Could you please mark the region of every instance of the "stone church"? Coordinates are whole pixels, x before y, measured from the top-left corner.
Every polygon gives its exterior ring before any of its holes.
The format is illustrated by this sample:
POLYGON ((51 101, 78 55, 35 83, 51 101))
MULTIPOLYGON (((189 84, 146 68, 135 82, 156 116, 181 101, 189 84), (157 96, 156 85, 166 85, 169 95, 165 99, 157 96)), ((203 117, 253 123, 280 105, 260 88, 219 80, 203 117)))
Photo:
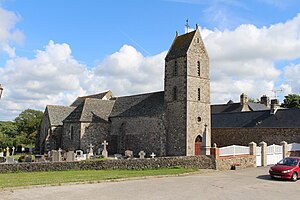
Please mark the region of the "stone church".
POLYGON ((111 91, 77 98, 70 106, 47 106, 37 135, 36 148, 41 154, 53 149, 75 150, 80 149, 85 151, 91 143, 96 150, 102 147, 101 143, 105 140, 109 142, 108 149, 110 154, 120 153, 124 154, 125 150, 132 150, 136 156, 141 149, 149 155, 153 152, 158 156, 208 155, 211 144, 211 121, 210 92, 209 59, 197 25, 196 30, 179 36, 176 31, 176 36, 165 58, 165 68, 164 91, 129 96, 115 97, 111 91))

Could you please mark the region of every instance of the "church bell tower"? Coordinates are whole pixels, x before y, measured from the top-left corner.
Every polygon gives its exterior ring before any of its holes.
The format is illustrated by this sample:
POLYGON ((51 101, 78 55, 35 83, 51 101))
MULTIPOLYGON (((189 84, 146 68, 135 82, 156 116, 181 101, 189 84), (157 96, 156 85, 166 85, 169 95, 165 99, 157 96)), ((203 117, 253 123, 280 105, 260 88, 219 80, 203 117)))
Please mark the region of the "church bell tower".
POLYGON ((211 138, 211 126, 210 103, 210 89, 209 66, 209 59, 202 39, 200 33, 198 25, 196 25, 196 30, 179 36, 176 31, 176 36, 171 46, 165 59, 165 83, 164 87, 165 93, 164 95, 167 139, 166 152, 168 156, 208 155, 210 154, 211 138))

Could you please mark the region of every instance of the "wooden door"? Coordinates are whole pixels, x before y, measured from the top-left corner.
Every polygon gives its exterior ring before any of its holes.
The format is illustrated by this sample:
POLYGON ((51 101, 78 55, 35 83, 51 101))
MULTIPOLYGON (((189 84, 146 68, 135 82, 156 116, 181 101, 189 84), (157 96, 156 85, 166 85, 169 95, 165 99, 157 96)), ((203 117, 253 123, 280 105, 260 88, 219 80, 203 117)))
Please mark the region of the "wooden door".
POLYGON ((197 138, 195 140, 195 155, 201 155, 201 146, 202 140, 201 136, 197 136, 197 138))

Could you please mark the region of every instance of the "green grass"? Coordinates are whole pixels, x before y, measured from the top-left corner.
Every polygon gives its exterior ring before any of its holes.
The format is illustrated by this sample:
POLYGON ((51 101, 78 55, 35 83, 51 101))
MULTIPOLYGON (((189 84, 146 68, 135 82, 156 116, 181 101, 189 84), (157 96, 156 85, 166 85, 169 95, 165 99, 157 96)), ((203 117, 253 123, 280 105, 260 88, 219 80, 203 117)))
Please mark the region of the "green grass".
POLYGON ((144 170, 78 170, 62 171, 40 172, 26 172, 10 173, 0 174, 0 188, 17 187, 29 186, 36 185, 59 185, 64 183, 79 182, 96 182, 106 180, 120 179, 124 178, 139 177, 149 176, 166 175, 171 175, 192 172, 196 171, 196 169, 187 169, 179 167, 175 167, 173 168, 150 169, 144 170))

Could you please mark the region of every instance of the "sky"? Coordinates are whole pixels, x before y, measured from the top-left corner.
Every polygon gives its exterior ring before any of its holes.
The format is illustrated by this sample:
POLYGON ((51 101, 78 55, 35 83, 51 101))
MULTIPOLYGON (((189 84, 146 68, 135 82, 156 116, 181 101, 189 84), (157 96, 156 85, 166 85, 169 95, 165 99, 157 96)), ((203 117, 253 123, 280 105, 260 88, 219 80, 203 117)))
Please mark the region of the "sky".
POLYGON ((46 105, 70 105, 77 97, 111 90, 116 97, 164 90, 164 59, 177 31, 181 34, 185 34, 185 25, 187 18, 192 31, 198 23, 210 59, 211 103, 216 104, 227 103, 230 99, 238 103, 240 93, 245 93, 251 98, 258 99, 265 94, 274 99, 274 91, 277 91, 277 97, 282 101, 285 95, 293 93, 300 94, 300 24, 300 0, 294 0, 192 0, 63 0, 0 0, 0 82, 4 89, 0 104, 0 121, 14 120, 22 111, 29 108, 44 111, 46 105))

